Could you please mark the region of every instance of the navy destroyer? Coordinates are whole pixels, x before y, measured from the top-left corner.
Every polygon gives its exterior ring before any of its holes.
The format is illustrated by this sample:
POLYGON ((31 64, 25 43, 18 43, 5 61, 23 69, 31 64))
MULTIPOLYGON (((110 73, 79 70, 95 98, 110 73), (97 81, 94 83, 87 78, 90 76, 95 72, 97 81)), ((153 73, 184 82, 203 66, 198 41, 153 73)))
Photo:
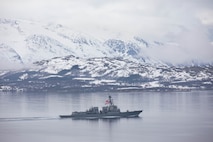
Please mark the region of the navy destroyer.
POLYGON ((131 111, 121 112, 119 108, 115 105, 114 104, 111 96, 110 95, 108 100, 106 100, 106 102, 107 106, 102 107, 102 111, 101 109, 100 112, 98 107, 92 107, 88 110, 84 112, 77 112, 76 110, 74 113, 73 111, 71 115, 60 115, 60 118, 66 118, 83 119, 96 119, 113 118, 120 118, 127 117, 125 118, 134 117, 138 117, 142 110, 131 111))

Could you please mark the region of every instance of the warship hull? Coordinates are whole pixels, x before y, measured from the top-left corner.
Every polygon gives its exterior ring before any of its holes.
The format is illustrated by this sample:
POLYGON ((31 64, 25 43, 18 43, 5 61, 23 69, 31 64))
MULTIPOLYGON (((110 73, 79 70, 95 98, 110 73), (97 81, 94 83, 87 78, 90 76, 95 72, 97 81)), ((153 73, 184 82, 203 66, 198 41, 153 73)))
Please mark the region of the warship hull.
POLYGON ((60 118, 66 118, 81 119, 103 119, 118 118, 125 118, 138 117, 139 115, 142 111, 143 110, 139 110, 137 111, 133 111, 119 112, 115 112, 99 113, 93 113, 81 112, 77 112, 70 115, 60 115, 60 118))

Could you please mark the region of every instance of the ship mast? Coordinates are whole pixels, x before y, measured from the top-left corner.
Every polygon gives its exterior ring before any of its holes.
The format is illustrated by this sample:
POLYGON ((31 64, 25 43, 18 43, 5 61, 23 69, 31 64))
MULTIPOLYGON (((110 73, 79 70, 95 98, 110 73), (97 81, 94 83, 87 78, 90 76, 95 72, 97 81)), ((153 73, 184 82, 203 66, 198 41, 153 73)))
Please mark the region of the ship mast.
POLYGON ((111 96, 109 96, 109 104, 112 105, 113 105, 113 101, 111 96))

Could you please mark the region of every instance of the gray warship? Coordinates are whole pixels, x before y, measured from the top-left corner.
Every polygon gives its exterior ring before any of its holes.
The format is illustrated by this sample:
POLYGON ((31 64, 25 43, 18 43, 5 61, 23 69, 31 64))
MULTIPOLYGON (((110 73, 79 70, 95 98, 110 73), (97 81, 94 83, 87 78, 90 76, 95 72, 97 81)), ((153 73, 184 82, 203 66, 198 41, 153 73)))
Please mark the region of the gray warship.
POLYGON ((100 112, 98 107, 92 107, 88 110, 84 112, 78 112, 76 111, 69 115, 60 115, 60 118, 65 118, 82 119, 102 119, 119 118, 125 118, 138 117, 142 110, 131 111, 121 112, 119 108, 115 105, 114 104, 111 96, 110 95, 108 100, 106 100, 106 102, 107 106, 102 107, 102 111, 101 109, 100 112))

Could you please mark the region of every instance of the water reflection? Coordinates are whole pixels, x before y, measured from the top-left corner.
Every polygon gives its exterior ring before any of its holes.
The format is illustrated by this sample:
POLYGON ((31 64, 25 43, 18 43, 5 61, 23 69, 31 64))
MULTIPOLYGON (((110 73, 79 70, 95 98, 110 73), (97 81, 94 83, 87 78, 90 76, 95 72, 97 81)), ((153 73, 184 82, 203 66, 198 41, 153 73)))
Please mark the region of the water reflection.
POLYGON ((26 105, 24 107, 28 109, 28 111, 32 112, 36 112, 39 113, 45 111, 43 112, 47 112, 48 110, 49 105, 48 102, 48 96, 45 94, 28 94, 30 95, 25 95, 22 97, 23 101, 22 99, 22 104, 26 105))

